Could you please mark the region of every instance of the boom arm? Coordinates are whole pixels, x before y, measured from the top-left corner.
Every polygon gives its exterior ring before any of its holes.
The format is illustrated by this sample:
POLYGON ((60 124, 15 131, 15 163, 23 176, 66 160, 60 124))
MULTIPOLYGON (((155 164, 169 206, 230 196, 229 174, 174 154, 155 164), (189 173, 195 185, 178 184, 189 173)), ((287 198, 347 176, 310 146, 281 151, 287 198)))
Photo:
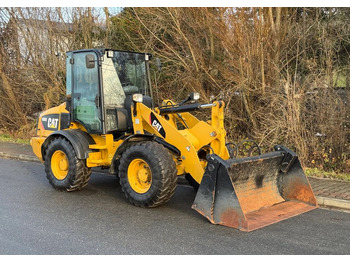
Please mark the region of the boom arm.
MULTIPOLYGON (((175 108, 168 108, 174 110, 171 112, 158 110, 159 114, 149 108, 141 103, 135 103, 135 108, 132 109, 132 116, 134 131, 135 133, 142 134, 145 132, 151 133, 161 137, 167 142, 175 146, 180 150, 181 154, 177 164, 183 166, 185 173, 190 173, 193 178, 199 183, 200 183, 204 173, 204 168, 199 158, 197 153, 203 146, 210 145, 214 152, 223 158, 228 159, 229 155, 225 146, 225 137, 226 133, 223 126, 223 102, 214 102, 212 105, 212 125, 202 121, 191 119, 190 124, 188 129, 178 130, 171 117, 166 119, 160 114, 174 114, 174 118, 178 117, 176 113, 183 112, 184 108, 195 110, 192 108, 199 108, 198 104, 192 105, 185 105, 175 108)), ((191 114, 187 112, 183 114, 185 118, 194 118, 191 114)))

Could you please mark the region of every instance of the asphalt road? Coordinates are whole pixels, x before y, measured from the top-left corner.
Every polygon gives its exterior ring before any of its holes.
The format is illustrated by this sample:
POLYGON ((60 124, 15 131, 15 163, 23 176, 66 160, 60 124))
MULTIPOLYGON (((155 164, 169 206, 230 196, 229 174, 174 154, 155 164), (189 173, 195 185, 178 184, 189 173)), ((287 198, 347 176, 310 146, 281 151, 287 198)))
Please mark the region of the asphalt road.
POLYGON ((87 188, 81 191, 68 193, 54 190, 49 184, 45 176, 43 164, 0 159, 0 254, 155 254, 303 254, 350 254, 350 213, 322 209, 318 209, 249 233, 221 226, 211 224, 190 207, 196 194, 191 187, 179 185, 173 198, 167 204, 157 208, 149 209, 135 207, 127 202, 115 177, 94 172, 87 188))

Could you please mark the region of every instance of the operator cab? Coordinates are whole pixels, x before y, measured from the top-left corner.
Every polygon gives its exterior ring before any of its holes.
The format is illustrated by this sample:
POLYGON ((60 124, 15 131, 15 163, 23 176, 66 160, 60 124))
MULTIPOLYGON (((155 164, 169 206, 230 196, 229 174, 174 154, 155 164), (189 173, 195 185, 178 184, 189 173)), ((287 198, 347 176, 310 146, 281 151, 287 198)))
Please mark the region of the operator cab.
POLYGON ((144 102, 148 107, 153 107, 151 88, 149 78, 149 64, 150 54, 144 53, 129 52, 105 49, 90 49, 88 50, 83 50, 67 52, 66 68, 67 72, 67 80, 66 84, 67 96, 67 109, 70 113, 71 121, 79 122, 85 127, 88 133, 97 134, 115 133, 124 132, 132 129, 131 112, 131 104, 133 94, 142 94, 144 97, 144 102))

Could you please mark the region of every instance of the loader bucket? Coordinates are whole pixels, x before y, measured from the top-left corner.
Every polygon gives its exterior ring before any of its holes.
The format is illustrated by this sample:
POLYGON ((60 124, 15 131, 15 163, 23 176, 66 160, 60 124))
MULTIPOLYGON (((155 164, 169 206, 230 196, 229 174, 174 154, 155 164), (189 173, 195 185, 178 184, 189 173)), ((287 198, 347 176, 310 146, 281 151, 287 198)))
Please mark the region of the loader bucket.
POLYGON ((276 151, 257 156, 237 159, 224 160, 215 154, 209 155, 207 166, 192 207, 194 209, 207 218, 211 223, 223 225, 230 227, 237 228, 243 231, 252 231, 260 228, 297 215, 314 209, 318 206, 314 195, 296 154, 283 146, 275 146, 276 151))

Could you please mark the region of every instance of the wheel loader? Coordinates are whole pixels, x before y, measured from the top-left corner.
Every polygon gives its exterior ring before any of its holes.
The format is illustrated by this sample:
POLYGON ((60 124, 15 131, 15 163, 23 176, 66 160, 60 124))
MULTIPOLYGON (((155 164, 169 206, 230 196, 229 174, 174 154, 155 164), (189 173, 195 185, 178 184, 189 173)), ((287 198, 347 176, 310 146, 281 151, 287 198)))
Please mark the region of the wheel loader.
POLYGON ((317 208, 317 202, 296 154, 282 145, 276 145, 273 152, 240 158, 235 157, 231 152, 224 126, 224 101, 220 100, 200 105, 198 93, 192 93, 184 100, 180 102, 166 100, 155 107, 151 88, 149 62, 152 56, 147 53, 130 52, 107 49, 89 49, 85 50, 70 51, 66 53, 66 101, 60 105, 42 112, 38 118, 36 136, 31 138, 31 145, 35 154, 44 164, 47 179, 55 189, 65 191, 79 190, 87 186, 93 167, 108 169, 110 173, 119 177, 121 188, 129 202, 140 207, 155 207, 166 203, 174 194, 179 176, 186 176, 198 189, 192 208, 204 216, 212 223, 231 227, 246 231, 251 231, 311 210, 317 208), (202 122, 192 114, 197 110, 211 113, 211 119, 202 122))

